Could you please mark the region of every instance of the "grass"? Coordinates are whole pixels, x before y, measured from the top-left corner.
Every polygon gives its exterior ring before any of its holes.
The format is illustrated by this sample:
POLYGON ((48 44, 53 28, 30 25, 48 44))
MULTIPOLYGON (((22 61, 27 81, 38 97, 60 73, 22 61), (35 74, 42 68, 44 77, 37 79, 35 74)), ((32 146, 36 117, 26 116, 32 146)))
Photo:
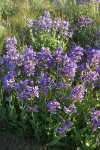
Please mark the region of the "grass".
POLYGON ((53 0, 38 0, 40 1, 34 0, 1 0, 0 3, 0 40, 2 41, 0 45, 1 49, 4 47, 4 42, 8 36, 9 37, 14 36, 20 38, 20 40, 23 36, 24 39, 26 35, 27 34, 22 32, 25 31, 26 25, 26 19, 36 19, 45 11, 50 11, 53 17, 59 17, 63 20, 74 20, 78 17, 82 15, 87 16, 85 17, 90 17, 94 19, 96 23, 95 23, 96 28, 99 28, 100 24, 100 3, 91 3, 93 2, 82 4, 84 5, 77 5, 75 0, 74 1, 74 2, 70 0, 59 0, 59 4, 58 4, 53 0), (20 37, 19 34, 19 33, 23 35, 20 37))

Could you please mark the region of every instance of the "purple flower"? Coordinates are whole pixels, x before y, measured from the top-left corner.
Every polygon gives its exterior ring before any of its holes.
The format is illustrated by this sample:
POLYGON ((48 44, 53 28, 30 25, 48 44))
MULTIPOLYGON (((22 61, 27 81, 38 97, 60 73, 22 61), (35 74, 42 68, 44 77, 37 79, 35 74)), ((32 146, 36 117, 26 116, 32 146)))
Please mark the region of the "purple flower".
POLYGON ((7 67, 11 70, 13 70, 18 66, 20 65, 20 60, 21 62, 20 57, 20 55, 17 49, 16 48, 17 41, 16 38, 8 38, 6 42, 6 47, 8 51, 7 51, 6 55, 3 56, 3 68, 5 69, 7 67))
POLYGON ((55 61, 56 59, 56 62, 60 62, 62 54, 63 50, 62 52, 62 47, 60 45, 55 51, 54 53, 53 51, 52 57, 54 60, 55 61))
POLYGON ((36 86, 32 88, 33 95, 31 92, 31 96, 32 95, 35 97, 39 98, 39 91, 38 86, 36 86))
POLYGON ((84 63, 84 61, 81 65, 80 63, 79 70, 80 72, 81 70, 81 75, 85 72, 86 73, 89 69, 90 71, 90 67, 88 63, 84 63))
POLYGON ((73 34, 73 32, 64 31, 66 32, 61 32, 61 34, 65 37, 70 37, 71 38, 73 34))
POLYGON ((52 84, 51 78, 50 78, 49 74, 45 72, 46 73, 42 72, 40 75, 39 82, 41 86, 51 86, 52 84))
POLYGON ((68 108, 67 109, 64 105, 64 109, 63 109, 65 113, 77 113, 77 112, 76 108, 74 104, 70 104, 68 108))
POLYGON ((27 104, 26 107, 26 111, 33 111, 37 113, 38 111, 39 106, 37 105, 36 104, 31 107, 30 104, 27 104))
POLYGON ((9 101, 11 99, 8 97, 6 97, 6 101, 9 101))
POLYGON ((81 27, 85 27, 85 26, 93 23, 93 19, 89 18, 84 18, 86 17, 82 16, 78 18, 78 26, 81 27))
POLYGON ((0 57, 0 65, 4 64, 3 63, 3 59, 4 58, 0 57))
POLYGON ((65 78, 67 82, 72 82, 74 79, 76 71, 77 66, 76 62, 71 60, 69 57, 66 61, 66 64, 64 64, 63 68, 58 68, 58 72, 60 75, 60 76, 65 78))
POLYGON ((33 108, 34 110, 34 112, 38 112, 38 110, 39 106, 35 104, 33 108))
POLYGON ((97 33, 97 35, 100 39, 100 29, 97 33))
POLYGON ((45 31, 49 31, 51 29, 52 25, 52 20, 50 16, 50 13, 45 11, 43 16, 40 16, 40 17, 38 21, 39 28, 45 30, 45 31))
POLYGON ((33 20, 29 19, 31 20, 27 19, 26 24, 30 29, 33 25, 33 20))
POLYGON ((40 16, 38 20, 33 20, 35 21, 29 20, 27 20, 27 25, 28 27, 32 27, 34 33, 36 34, 40 31, 43 30, 48 32, 48 30, 49 32, 52 27, 52 20, 50 16, 50 13, 47 11, 45 11, 43 16, 40 16))
POLYGON ((70 113, 70 111, 67 107, 63 106, 65 107, 63 109, 65 113, 70 113))
POLYGON ((27 104, 26 107, 26 111, 30 111, 31 109, 31 108, 30 104, 27 104))
POLYGON ((97 67, 97 72, 100 73, 100 65, 98 66, 97 67))
POLYGON ((87 50, 87 61, 90 65, 90 66, 94 67, 100 64, 100 50, 96 50, 92 48, 91 48, 87 50))
POLYGON ((56 99, 53 99, 53 100, 47 103, 47 107, 48 107, 50 112, 56 114, 56 109, 58 109, 56 108, 61 109, 60 105, 61 104, 57 102, 56 99))
POLYGON ((68 30, 69 24, 69 22, 63 21, 62 24, 62 30, 68 30))
POLYGON ((34 75, 35 71, 35 68, 38 62, 36 56, 36 52, 33 51, 32 47, 29 48, 26 46, 23 51, 24 53, 23 59, 24 73, 26 73, 28 75, 34 75))
POLYGON ((71 105, 67 108, 73 113, 77 113, 77 112, 76 108, 74 104, 69 104, 71 105))
POLYGON ((37 97, 38 99, 39 95, 39 91, 38 86, 33 86, 33 84, 30 80, 26 80, 22 81, 20 79, 19 83, 17 83, 15 88, 16 88, 18 100, 29 100, 35 98, 33 97, 37 97))
POLYGON ((6 41, 6 46, 8 49, 9 46, 13 46, 17 44, 17 41, 15 37, 11 38, 8 38, 6 41))
POLYGON ((66 122, 64 119, 61 124, 61 127, 60 127, 56 129, 55 130, 56 134, 57 133, 63 134, 71 128, 74 124, 73 122, 69 121, 66 122))
POLYGON ((70 93, 70 98, 76 100, 81 100, 84 96, 86 89, 80 84, 78 85, 77 85, 73 88, 72 89, 70 93))
POLYGON ((50 14, 49 11, 45 11, 44 13, 44 17, 49 18, 50 18, 50 14))
POLYGON ((42 88, 42 93, 45 95, 47 95, 49 88, 47 87, 42 87, 41 90, 42 88))
POLYGON ((15 77, 17 76, 16 72, 10 71, 8 72, 7 73, 2 75, 2 88, 3 92, 6 91, 10 91, 14 90, 16 84, 15 81, 15 77))
POLYGON ((38 67, 42 68, 40 67, 45 68, 46 68, 50 67, 51 63, 52 56, 51 55, 50 49, 45 47, 42 47, 41 50, 42 51, 37 53, 38 63, 38 67))
POLYGON ((93 23, 93 19, 91 18, 85 18, 85 23, 86 25, 91 24, 93 23))
POLYGON ((56 30, 60 27, 61 21, 59 18, 55 18, 53 24, 53 25, 56 30))
POLYGON ((99 73, 95 71, 90 71, 92 72, 88 72, 88 73, 84 75, 82 80, 85 85, 87 86, 94 87, 97 80, 98 80, 99 74, 99 73))
POLYGON ((96 131, 99 126, 100 128, 100 110, 95 110, 93 107, 91 110, 91 122, 93 126, 93 131, 96 131))
POLYGON ((82 56, 83 56, 84 52, 84 49, 82 47, 76 46, 75 47, 71 47, 73 48, 68 52, 68 54, 71 59, 71 60, 80 61, 82 56))

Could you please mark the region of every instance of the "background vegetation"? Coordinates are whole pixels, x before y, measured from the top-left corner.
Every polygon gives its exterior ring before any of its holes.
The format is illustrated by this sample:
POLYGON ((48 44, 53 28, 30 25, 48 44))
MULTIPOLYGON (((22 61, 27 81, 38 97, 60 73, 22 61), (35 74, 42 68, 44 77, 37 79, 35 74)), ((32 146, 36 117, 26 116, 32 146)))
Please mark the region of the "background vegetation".
POLYGON ((75 1, 77 0, 42 0, 36 1, 38 0, 0 0, 0 43, 1 50, 0 51, 1 55, 4 51, 5 43, 6 38, 15 36, 18 40, 21 46, 22 46, 27 43, 29 36, 28 37, 29 34, 26 27, 26 19, 32 19, 34 20, 44 13, 44 11, 49 11, 52 15, 52 17, 59 17, 63 20, 77 20, 78 17, 84 15, 82 16, 93 18, 95 26, 94 27, 94 32, 93 30, 89 31, 92 32, 92 36, 99 28, 100 24, 100 3, 98 2, 92 2, 79 4, 75 1))

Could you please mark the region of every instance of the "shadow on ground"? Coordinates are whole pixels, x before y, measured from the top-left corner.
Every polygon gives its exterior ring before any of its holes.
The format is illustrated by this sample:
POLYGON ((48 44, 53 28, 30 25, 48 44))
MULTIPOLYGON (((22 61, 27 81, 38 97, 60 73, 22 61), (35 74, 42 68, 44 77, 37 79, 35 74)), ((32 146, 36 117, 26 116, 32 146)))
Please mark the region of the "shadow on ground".
MULTIPOLYGON (((2 131, 1 129, 0 134, 0 150, 58 150, 57 148, 48 148, 45 146, 40 146, 42 145, 37 142, 35 142, 32 140, 26 140, 22 138, 19 138, 15 135, 7 131, 2 131)), ((60 150, 62 149, 58 149, 60 150)))

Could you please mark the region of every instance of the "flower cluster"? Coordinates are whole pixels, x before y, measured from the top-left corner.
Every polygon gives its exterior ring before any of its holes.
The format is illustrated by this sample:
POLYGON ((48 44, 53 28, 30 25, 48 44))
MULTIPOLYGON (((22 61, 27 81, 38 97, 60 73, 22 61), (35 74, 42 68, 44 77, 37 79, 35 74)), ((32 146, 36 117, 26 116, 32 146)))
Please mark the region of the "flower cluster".
POLYGON ((84 27, 89 24, 92 24, 93 23, 93 19, 89 18, 84 18, 86 17, 82 16, 78 18, 78 26, 80 27, 84 27))
POLYGON ((26 111, 32 111, 37 113, 39 108, 38 104, 37 106, 36 104, 31 107, 30 104, 27 104, 26 107, 26 111))
POLYGON ((8 51, 7 51, 6 55, 3 56, 3 64, 2 68, 5 69, 7 67, 11 70, 13 70, 17 67, 16 66, 20 64, 20 56, 18 50, 16 48, 17 41, 16 38, 8 38, 6 42, 6 47, 8 51))
POLYGON ((76 46, 75 47, 71 47, 73 48, 68 52, 69 57, 73 60, 78 61, 80 61, 82 56, 84 55, 84 51, 85 51, 82 47, 76 46))
POLYGON ((100 38, 100 29, 97 33, 98 38, 100 38))
POLYGON ((39 83, 41 87, 42 92, 45 96, 46 95, 48 91, 50 86, 52 86, 52 81, 48 73, 43 73, 43 71, 40 75, 39 79, 39 83))
POLYGON ((17 74, 17 73, 13 71, 10 71, 8 72, 4 74, 3 73, 2 80, 2 88, 3 92, 6 91, 10 91, 14 90, 16 83, 15 82, 15 78, 17 74))
POLYGON ((73 126, 75 124, 73 122, 69 121, 66 122, 64 119, 61 124, 61 127, 56 129, 55 130, 56 133, 60 133, 63 134, 73 126))
POLYGON ((58 109, 56 108, 61 109, 60 104, 60 103, 55 100, 57 99, 53 99, 53 100, 47 103, 47 107, 48 107, 50 112, 56 114, 56 109, 58 109))
POLYGON ((90 66, 94 67, 98 67, 96 66, 100 65, 100 50, 99 49, 97 50, 91 48, 87 50, 87 62, 88 62, 90 66))
POLYGON ((88 86, 93 87, 95 86, 95 82, 99 81, 100 75, 99 76, 100 60, 100 51, 98 50, 90 49, 86 52, 83 48, 78 46, 72 47, 72 48, 68 53, 64 53, 62 47, 58 47, 53 53, 51 53, 49 48, 43 47, 42 48, 40 52, 35 52, 32 47, 24 47, 23 53, 19 54, 18 50, 17 50, 15 45, 18 41, 14 38, 10 38, 6 41, 8 49, 7 54, 0 58, 1 62, 2 82, 2 87, 3 91, 12 91, 15 89, 17 93, 17 96, 19 100, 24 99, 30 99, 35 97, 39 97, 39 93, 41 90, 43 94, 47 96, 49 89, 51 89, 59 91, 59 89, 71 89, 70 94, 70 98, 76 100, 81 100, 84 96, 86 90, 83 86, 84 84, 87 88, 88 86), (79 76, 82 81, 82 83, 75 86, 75 87, 71 88, 76 76, 77 70, 81 70, 79 76), (81 63, 80 65, 79 61, 83 61, 82 57, 84 54, 84 52, 87 57, 86 62, 81 63), (92 71, 93 68, 91 68, 93 64, 96 66, 96 69, 92 71), (25 80, 20 79, 21 78, 22 78, 25 77, 25 80), (7 69, 7 73, 3 71, 7 69), (17 78, 19 78, 18 82, 17 78), (8 65, 11 64, 12 62, 12 65, 8 65))
POLYGON ((41 15, 38 20, 33 20, 35 21, 29 20, 27 19, 26 23, 29 28, 32 28, 33 32, 34 33, 36 34, 41 31, 50 32, 55 33, 53 32, 58 32, 58 30, 60 34, 66 37, 72 37, 73 32, 69 31, 70 22, 68 21, 62 21, 58 18, 55 18, 53 21, 52 19, 49 12, 47 11, 45 11, 42 17, 41 15))
POLYGON ((51 53, 49 48, 43 47, 42 47, 40 52, 37 53, 37 57, 39 61, 38 64, 39 68, 40 67, 48 68, 51 64, 51 53))
POLYGON ((20 80, 18 83, 17 82, 15 88, 16 88, 18 100, 29 100, 35 97, 37 97, 38 99, 39 95, 38 86, 34 86, 33 84, 34 84, 31 80, 27 79, 23 81, 20 80))
MULTIPOLYGON (((41 122, 45 120, 47 115, 51 118, 55 119, 55 121, 48 120, 44 122, 49 122, 50 126, 50 130, 54 131, 55 128, 55 133, 63 134, 67 131, 71 129, 74 124, 73 122, 77 120, 76 116, 80 111, 79 107, 84 104, 85 105, 86 96, 89 95, 85 92, 96 90, 100 87, 100 49, 90 48, 86 50, 80 46, 73 46, 70 50, 66 52, 61 45, 55 46, 54 50, 52 51, 51 47, 45 47, 45 44, 37 50, 31 46, 25 46, 20 54, 16 47, 17 42, 16 38, 8 38, 6 42, 6 46, 7 50, 6 54, 0 58, 0 67, 1 75, 0 73, 1 86, 5 101, 9 106, 11 101, 14 106, 13 108, 25 109, 25 113, 30 116, 34 119, 34 115, 37 116, 36 121, 40 128, 40 124, 37 120, 41 121, 41 122), (52 125, 53 121, 57 123, 57 126, 52 125), (14 99, 12 98, 9 102, 11 95, 14 95, 14 99)), ((43 32, 50 33, 54 32, 53 37, 55 34, 59 34, 63 36, 71 34, 69 31, 70 27, 70 22, 65 21, 61 21, 59 18, 55 18, 54 21, 51 19, 49 12, 45 12, 37 21, 27 20, 28 27, 32 29, 32 31, 38 35, 43 32)), ((93 131, 97 130, 100 125, 100 112, 92 109, 91 118, 91 122, 93 126, 93 131)), ((80 17, 79 22, 80 26, 82 27, 88 24, 92 23, 92 20, 88 18, 88 19, 80 17)), ((96 94, 99 95, 95 91, 94 98, 96 94)), ((31 124, 35 122, 31 120, 31 124)), ((93 107, 92 104, 88 107, 93 107)), ((48 35, 46 39, 48 41, 48 35)))
POLYGON ((86 90, 83 86, 84 85, 78 84, 80 85, 77 85, 73 88, 72 89, 70 95, 70 97, 71 99, 80 100, 83 98, 86 90))
POLYGON ((35 53, 31 47, 30 48, 26 47, 25 47, 23 51, 24 53, 23 58, 24 62, 23 60, 24 73, 26 73, 28 75, 34 75, 35 71, 35 68, 38 62, 37 63, 36 55, 36 51, 35 53))
POLYGON ((64 108, 65 109, 63 109, 65 113, 77 113, 77 112, 76 108, 74 104, 70 104, 71 105, 67 108, 65 105, 64 108))
POLYGON ((98 82, 99 74, 99 73, 95 71, 92 71, 88 73, 83 77, 83 83, 87 86, 89 86, 93 88, 94 86, 95 88, 95 84, 97 80, 98 82))
POLYGON ((93 107, 91 110, 91 122, 93 126, 93 131, 96 131, 97 129, 100 125, 100 110, 95 110, 93 107))

